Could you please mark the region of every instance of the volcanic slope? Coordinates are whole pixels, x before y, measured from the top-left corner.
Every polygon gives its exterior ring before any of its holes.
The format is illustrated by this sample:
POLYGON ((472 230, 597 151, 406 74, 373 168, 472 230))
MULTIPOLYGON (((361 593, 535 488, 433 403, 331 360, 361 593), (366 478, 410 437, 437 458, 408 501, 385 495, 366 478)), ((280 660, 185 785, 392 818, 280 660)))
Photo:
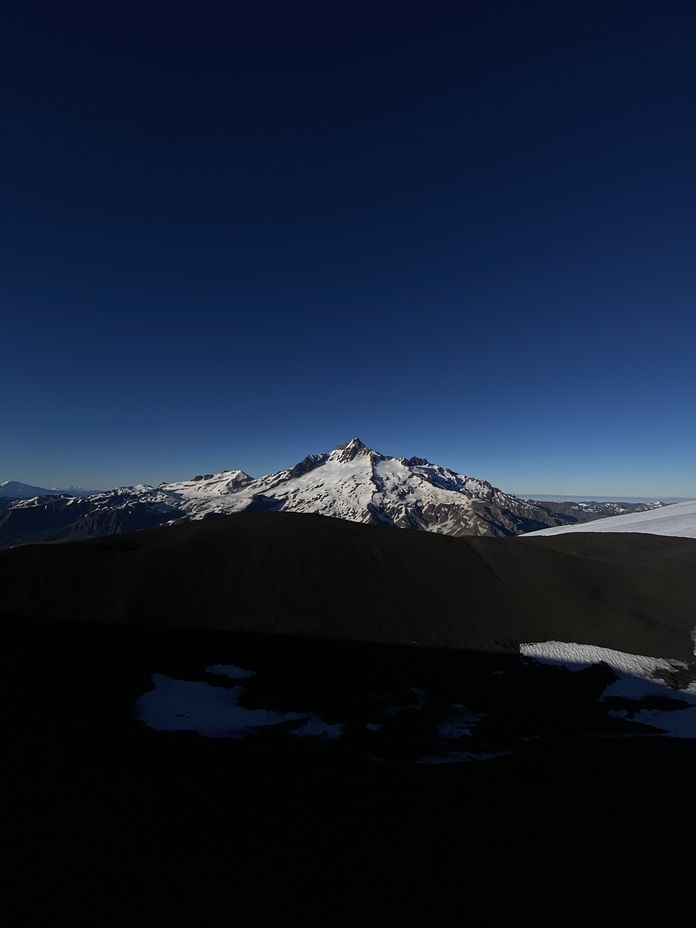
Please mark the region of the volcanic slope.
POLYGON ((203 475, 184 481, 151 486, 123 487, 83 499, 52 499, 43 497, 6 504, 0 515, 0 546, 70 540, 146 528, 169 522, 249 511, 278 511, 319 514, 351 521, 413 529, 455 536, 510 536, 550 526, 585 521, 637 507, 602 504, 544 503, 520 499, 497 488, 486 481, 462 475, 421 458, 393 458, 372 450, 356 438, 328 453, 311 454, 292 468, 255 479, 239 470, 203 475))
POLYGON ((696 590, 696 540, 642 535, 576 535, 535 539, 455 538, 416 532, 396 532, 321 516, 286 513, 243 513, 236 515, 67 544, 18 547, 0 552, 0 612, 13 615, 235 630, 517 653, 520 643, 555 640, 588 644, 658 657, 693 660, 696 590))

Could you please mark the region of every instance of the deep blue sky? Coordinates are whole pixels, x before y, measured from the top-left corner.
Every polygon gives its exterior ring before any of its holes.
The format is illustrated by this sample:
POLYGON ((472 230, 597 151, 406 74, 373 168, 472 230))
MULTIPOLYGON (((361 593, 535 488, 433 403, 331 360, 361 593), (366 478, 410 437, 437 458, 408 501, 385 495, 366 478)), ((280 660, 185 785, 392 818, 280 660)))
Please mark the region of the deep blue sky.
POLYGON ((0 254, 1 360, 0 480, 97 486, 168 480, 235 467, 260 475, 357 435, 385 454, 421 455, 514 491, 696 497, 696 4, 669 0, 501 2, 302 2, 50 2, 23 0, 3 5, 0 178, 3 186, 0 254))

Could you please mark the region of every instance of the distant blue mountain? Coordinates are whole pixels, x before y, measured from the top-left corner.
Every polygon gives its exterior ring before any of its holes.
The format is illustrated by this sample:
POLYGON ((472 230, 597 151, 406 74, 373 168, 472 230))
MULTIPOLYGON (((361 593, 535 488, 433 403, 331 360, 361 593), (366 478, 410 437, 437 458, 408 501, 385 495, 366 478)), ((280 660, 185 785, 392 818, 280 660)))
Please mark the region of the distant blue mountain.
POLYGON ((102 491, 97 490, 90 490, 78 487, 71 487, 63 489, 51 488, 46 488, 30 485, 16 481, 5 481, 0 483, 0 497, 14 499, 30 499, 39 496, 62 496, 83 497, 93 495, 102 491))
POLYGON ((664 496, 638 497, 617 495, 613 496, 600 496, 576 495, 570 494, 560 495, 533 493, 518 493, 514 494, 523 499, 531 499, 541 501, 566 502, 595 502, 599 503, 610 502, 619 502, 640 504, 660 501, 664 503, 672 503, 690 501, 691 497, 668 497, 664 496))

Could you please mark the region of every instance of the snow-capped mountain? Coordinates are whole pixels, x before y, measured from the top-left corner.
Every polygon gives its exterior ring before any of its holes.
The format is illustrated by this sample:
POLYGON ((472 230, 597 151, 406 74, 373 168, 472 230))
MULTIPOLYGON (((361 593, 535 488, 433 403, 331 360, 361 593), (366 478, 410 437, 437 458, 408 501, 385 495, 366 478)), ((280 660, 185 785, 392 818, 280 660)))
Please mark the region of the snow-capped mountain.
POLYGON ((330 452, 310 455, 290 469, 256 479, 238 471, 200 477, 190 481, 168 484, 139 493, 139 499, 144 502, 181 508, 190 518, 252 510, 278 510, 319 514, 353 521, 440 532, 444 534, 516 534, 530 522, 548 523, 538 518, 534 507, 493 487, 485 481, 461 475, 421 458, 400 458, 388 457, 365 446, 357 437, 330 452))
MULTIPOLYGON (((489 482, 460 474, 422 458, 389 457, 367 447, 357 437, 329 452, 310 454, 292 468, 255 479, 239 470, 203 475, 179 482, 119 488, 82 499, 54 499, 43 496, 9 505, 0 516, 0 544, 63 540, 149 527, 168 522, 250 511, 283 511, 319 514, 351 521, 414 529, 451 535, 515 535, 546 527, 583 521, 618 512, 616 504, 557 504, 523 500, 492 486, 489 482)), ((618 511, 634 511, 636 507, 627 506, 618 511)))
POLYGON ((94 490, 89 490, 79 487, 72 486, 64 489, 52 488, 44 488, 23 483, 16 481, 4 481, 0 483, 0 498, 13 499, 30 499, 39 496, 58 496, 81 497, 93 495, 102 491, 94 490))

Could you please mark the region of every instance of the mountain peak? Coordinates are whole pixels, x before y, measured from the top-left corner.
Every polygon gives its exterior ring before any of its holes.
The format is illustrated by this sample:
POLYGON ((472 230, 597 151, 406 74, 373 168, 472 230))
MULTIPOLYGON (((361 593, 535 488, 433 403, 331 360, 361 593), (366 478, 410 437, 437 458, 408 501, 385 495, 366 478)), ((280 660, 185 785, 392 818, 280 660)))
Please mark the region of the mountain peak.
POLYGON ((347 443, 337 445, 332 451, 330 456, 331 460, 344 463, 352 461, 359 457, 371 455, 382 458, 383 457, 368 447, 357 437, 353 437, 347 443))
POLYGON ((245 512, 296 512, 457 536, 515 535, 548 527, 588 522, 599 517, 627 512, 618 504, 535 503, 505 493, 485 481, 463 475, 419 457, 399 458, 379 454, 355 436, 332 451, 310 454, 291 469, 253 479, 237 469, 153 487, 149 485, 116 488, 81 501, 60 492, 4 481, 0 485, 0 546, 31 543, 49 537, 57 541, 147 528, 168 523, 245 512))

